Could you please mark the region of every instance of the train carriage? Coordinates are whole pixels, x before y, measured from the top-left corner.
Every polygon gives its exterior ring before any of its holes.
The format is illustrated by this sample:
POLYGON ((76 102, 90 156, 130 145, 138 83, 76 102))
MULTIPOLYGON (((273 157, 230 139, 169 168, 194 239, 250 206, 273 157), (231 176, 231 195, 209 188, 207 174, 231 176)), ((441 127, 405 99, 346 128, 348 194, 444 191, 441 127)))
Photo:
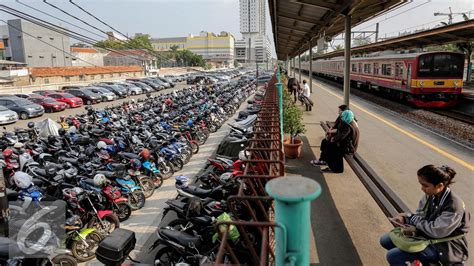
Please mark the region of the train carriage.
MULTIPOLYGON (((464 55, 460 53, 446 52, 428 52, 426 53, 397 54, 367 57, 361 57, 351 58, 351 71, 350 69, 351 82, 355 84, 359 87, 364 86, 372 90, 388 92, 390 96, 407 101, 417 106, 430 108, 451 107, 457 105, 463 85, 464 55)), ((344 63, 342 57, 325 60, 316 60, 312 62, 313 66, 313 74, 339 79, 343 79, 343 69, 344 63)), ((309 62, 302 62, 302 70, 309 72, 309 62)))

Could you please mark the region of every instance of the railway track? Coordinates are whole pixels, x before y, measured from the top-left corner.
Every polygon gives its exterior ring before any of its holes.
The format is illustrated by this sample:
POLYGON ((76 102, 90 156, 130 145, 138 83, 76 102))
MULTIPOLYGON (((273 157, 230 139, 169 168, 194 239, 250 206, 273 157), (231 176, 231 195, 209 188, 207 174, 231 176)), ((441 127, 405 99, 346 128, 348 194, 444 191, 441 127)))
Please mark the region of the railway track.
POLYGON ((453 119, 472 125, 474 125, 474 116, 469 114, 464 113, 460 111, 454 110, 443 110, 429 109, 429 111, 440 115, 446 116, 453 119))

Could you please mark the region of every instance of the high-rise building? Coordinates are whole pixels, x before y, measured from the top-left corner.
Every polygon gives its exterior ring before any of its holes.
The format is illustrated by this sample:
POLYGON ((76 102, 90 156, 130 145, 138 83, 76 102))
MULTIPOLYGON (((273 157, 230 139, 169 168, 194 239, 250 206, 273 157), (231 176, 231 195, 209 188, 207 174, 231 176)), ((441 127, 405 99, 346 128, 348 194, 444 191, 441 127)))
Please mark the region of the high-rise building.
POLYGON ((240 63, 246 63, 253 64, 256 62, 261 63, 265 63, 271 58, 270 41, 266 34, 265 28, 266 0, 240 0, 240 30, 242 35, 242 39, 235 42, 235 59, 240 63))
POLYGON ((240 0, 240 30, 243 35, 251 36, 252 34, 261 35, 265 35, 265 0, 240 0))

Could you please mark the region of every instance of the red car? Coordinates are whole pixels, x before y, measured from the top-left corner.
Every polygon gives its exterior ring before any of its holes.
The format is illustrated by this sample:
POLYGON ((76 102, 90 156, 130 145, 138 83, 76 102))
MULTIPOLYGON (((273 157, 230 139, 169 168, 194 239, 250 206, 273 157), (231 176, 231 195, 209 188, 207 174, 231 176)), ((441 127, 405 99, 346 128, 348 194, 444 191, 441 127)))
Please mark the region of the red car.
POLYGON ((48 94, 48 97, 50 97, 56 100, 57 101, 65 103, 67 105, 66 108, 72 107, 71 108, 81 107, 83 104, 83 103, 82 99, 74 96, 74 95, 67 93, 51 93, 53 94, 48 94))
POLYGON ((57 101, 54 99, 49 97, 34 96, 27 98, 27 99, 33 102, 40 105, 44 107, 46 113, 63 111, 67 107, 66 103, 61 102, 57 101))

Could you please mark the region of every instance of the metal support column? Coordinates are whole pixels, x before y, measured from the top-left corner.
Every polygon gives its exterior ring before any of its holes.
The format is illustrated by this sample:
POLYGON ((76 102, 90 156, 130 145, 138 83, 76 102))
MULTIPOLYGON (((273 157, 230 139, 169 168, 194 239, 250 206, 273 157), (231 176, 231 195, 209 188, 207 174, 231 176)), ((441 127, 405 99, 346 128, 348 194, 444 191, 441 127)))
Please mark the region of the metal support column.
POLYGON ((306 177, 290 176, 280 177, 271 180, 266 184, 265 189, 269 195, 275 199, 275 221, 284 230, 276 230, 275 266, 292 265, 310 265, 310 252, 311 218, 310 220, 311 206, 310 201, 316 199, 321 193, 321 186, 315 181, 306 177))
POLYGON ((312 39, 310 39, 309 42, 309 79, 310 93, 312 93, 313 92, 312 87, 313 87, 312 82, 312 51, 312 39))
POLYGON ((350 52, 351 46, 351 17, 352 16, 348 15, 345 18, 345 34, 344 41, 345 41, 344 48, 344 104, 348 106, 349 106, 350 84, 350 73, 351 67, 350 60, 351 56, 350 52))
POLYGON ((296 72, 295 68, 296 64, 295 63, 295 57, 292 58, 293 68, 293 73, 292 77, 295 78, 296 76, 295 70, 296 72))
POLYGON ((298 56, 298 71, 299 77, 298 79, 300 83, 302 82, 301 77, 301 53, 299 53, 298 56))

